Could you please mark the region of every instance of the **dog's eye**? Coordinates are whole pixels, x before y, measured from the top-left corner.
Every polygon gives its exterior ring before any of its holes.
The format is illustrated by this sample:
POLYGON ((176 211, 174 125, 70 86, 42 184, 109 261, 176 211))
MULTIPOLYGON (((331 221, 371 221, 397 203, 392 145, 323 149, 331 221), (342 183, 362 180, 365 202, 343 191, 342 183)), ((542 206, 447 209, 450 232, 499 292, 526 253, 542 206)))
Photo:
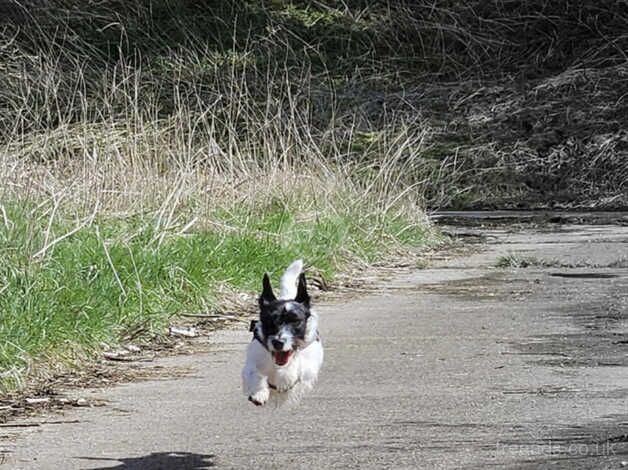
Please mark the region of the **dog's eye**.
POLYGON ((262 328, 266 335, 267 334, 275 334, 277 331, 277 326, 273 320, 274 319, 270 318, 266 317, 267 318, 262 318, 261 323, 262 321, 262 328))
POLYGON ((299 316, 293 313, 286 313, 283 318, 284 322, 289 323, 299 323, 301 320, 299 316))

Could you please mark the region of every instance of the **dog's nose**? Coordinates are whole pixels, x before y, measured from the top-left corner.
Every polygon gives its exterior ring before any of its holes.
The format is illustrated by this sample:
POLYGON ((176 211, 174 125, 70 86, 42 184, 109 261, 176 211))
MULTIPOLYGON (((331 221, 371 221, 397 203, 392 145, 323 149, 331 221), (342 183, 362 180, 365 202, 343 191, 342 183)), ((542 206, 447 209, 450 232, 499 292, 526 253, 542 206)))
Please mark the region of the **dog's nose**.
POLYGON ((280 351, 282 350, 284 345, 283 341, 278 340, 274 339, 273 341, 272 339, 273 348, 274 346, 275 350, 280 351))

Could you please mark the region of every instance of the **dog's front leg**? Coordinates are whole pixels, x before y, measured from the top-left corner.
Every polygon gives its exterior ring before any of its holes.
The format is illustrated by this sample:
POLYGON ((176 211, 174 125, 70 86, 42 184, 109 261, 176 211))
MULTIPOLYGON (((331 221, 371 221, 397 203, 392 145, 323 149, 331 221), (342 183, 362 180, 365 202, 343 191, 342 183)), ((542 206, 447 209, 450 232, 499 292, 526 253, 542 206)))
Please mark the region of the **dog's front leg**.
POLYGON ((247 367, 243 372, 244 389, 246 394, 251 402, 258 406, 264 405, 268 400, 270 396, 270 391, 267 378, 259 373, 256 369, 247 367))

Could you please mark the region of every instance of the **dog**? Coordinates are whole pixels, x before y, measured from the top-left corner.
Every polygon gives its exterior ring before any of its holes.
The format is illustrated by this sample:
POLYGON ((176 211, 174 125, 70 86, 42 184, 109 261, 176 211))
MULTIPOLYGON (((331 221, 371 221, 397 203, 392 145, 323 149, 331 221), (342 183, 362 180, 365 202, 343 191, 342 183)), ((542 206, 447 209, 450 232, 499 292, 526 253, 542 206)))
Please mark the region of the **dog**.
POLYGON ((295 260, 286 270, 281 279, 279 299, 274 295, 268 273, 263 275, 262 292, 258 300, 259 306, 259 320, 252 321, 250 330, 253 334, 253 338, 247 349, 245 366, 242 371, 243 389, 249 401, 258 406, 274 401, 277 406, 286 403, 297 403, 305 392, 314 386, 323 362, 323 347, 318 331, 318 316, 311 306, 306 283, 302 260, 295 260))

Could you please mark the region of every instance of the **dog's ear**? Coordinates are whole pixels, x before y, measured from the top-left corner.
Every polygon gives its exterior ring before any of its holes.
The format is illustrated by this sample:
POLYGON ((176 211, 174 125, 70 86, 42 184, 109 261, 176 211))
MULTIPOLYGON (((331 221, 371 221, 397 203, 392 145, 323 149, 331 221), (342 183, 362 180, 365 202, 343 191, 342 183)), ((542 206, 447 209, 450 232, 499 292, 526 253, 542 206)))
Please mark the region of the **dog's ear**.
POLYGON ((260 307, 266 306, 271 302, 277 300, 273 292, 268 273, 265 273, 263 279, 263 288, 261 296, 259 297, 259 301, 260 307))
POLYGON ((305 275, 304 273, 301 273, 298 280, 297 294, 295 300, 297 302, 307 305, 309 305, 310 299, 309 295, 307 291, 307 287, 305 275))

